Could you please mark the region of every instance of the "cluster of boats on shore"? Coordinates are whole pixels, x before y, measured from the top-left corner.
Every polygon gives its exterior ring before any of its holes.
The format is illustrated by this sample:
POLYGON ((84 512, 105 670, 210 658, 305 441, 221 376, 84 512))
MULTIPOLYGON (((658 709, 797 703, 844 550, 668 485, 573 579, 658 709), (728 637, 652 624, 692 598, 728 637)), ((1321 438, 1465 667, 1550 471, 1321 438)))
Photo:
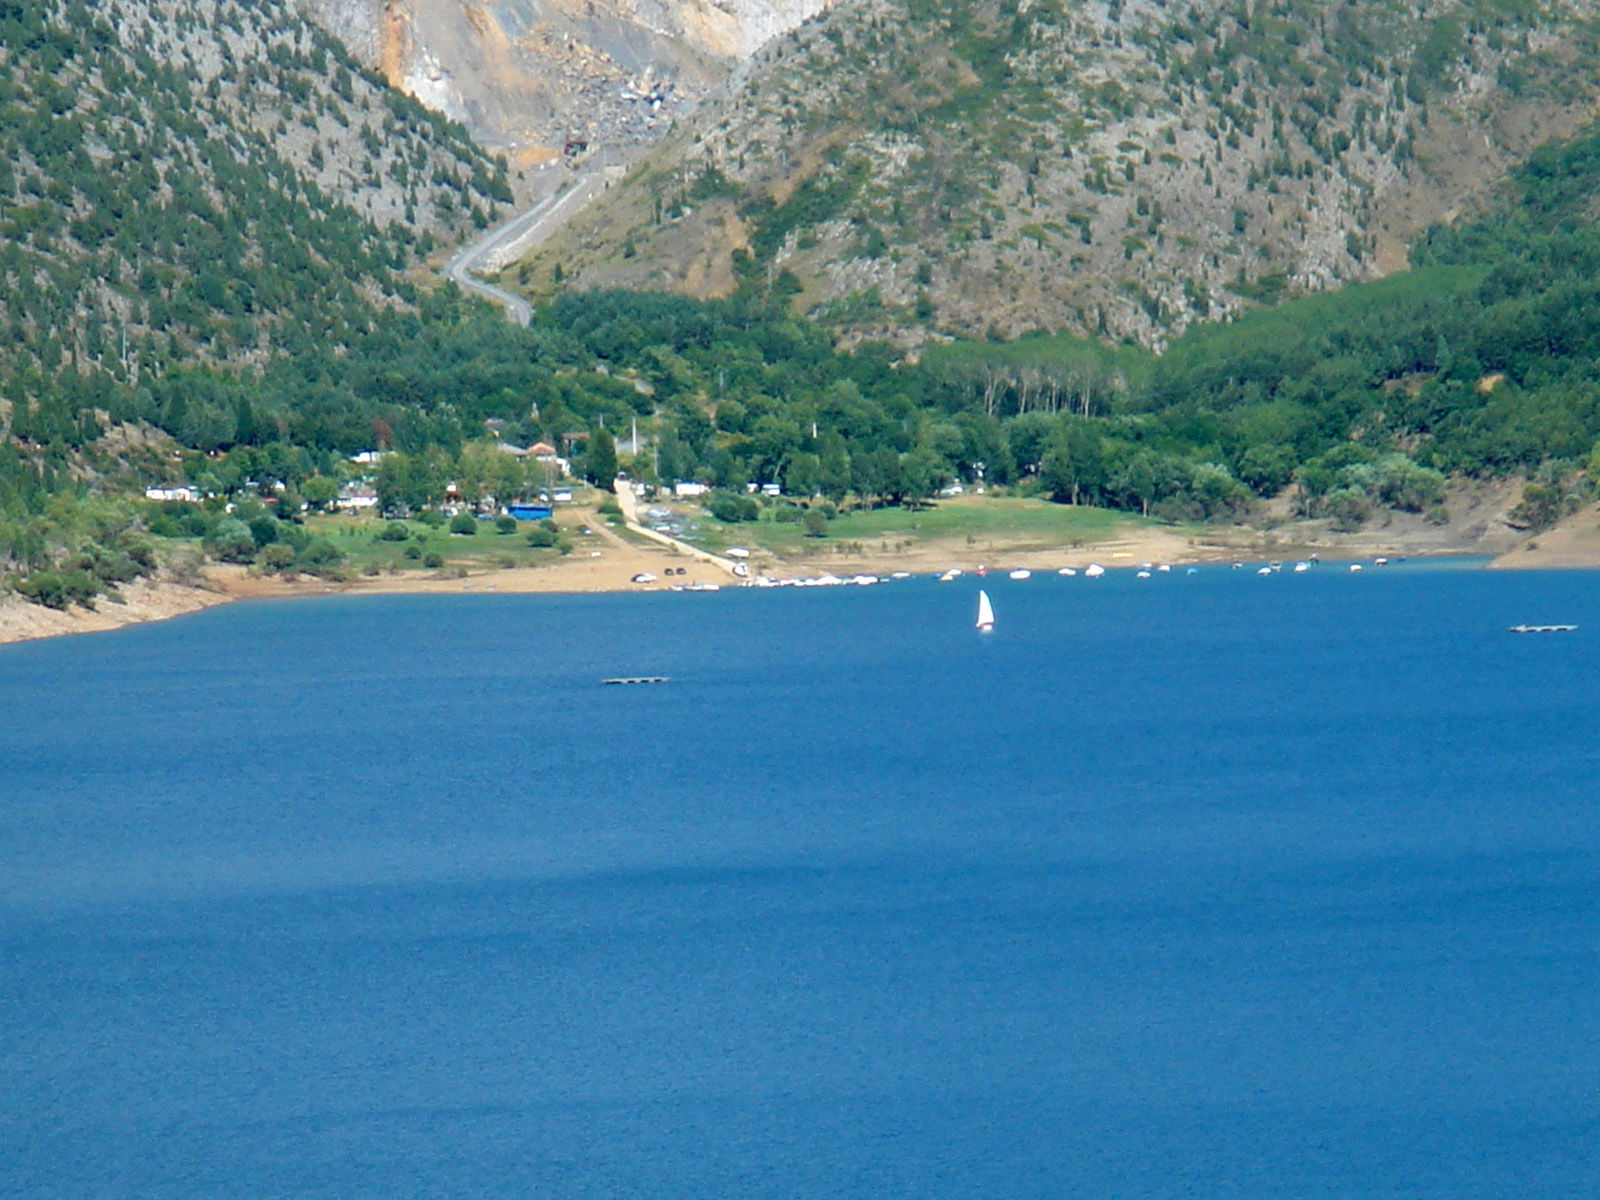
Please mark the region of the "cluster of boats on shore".
MULTIPOLYGON (((762 574, 740 581, 739 586, 762 588, 868 586, 910 578, 912 573, 904 570, 885 575, 862 573, 847 575, 793 576, 775 577, 762 574)), ((1303 573, 1320 564, 1317 556, 1288 564, 1276 560, 1259 566, 1255 573, 1266 576, 1288 570, 1294 573, 1303 573)), ((1100 578, 1108 573, 1108 568, 1098 563, 1091 563, 1081 568, 1069 566, 1057 568, 1054 573, 1062 577, 1100 578)), ((981 565, 970 571, 957 567, 934 573, 933 578, 945 584, 970 574, 982 580, 992 574, 989 567, 981 565)), ((1173 564, 1146 562, 1118 569, 1132 570, 1135 578, 1143 579, 1177 570, 1173 564)), ((1017 567, 1003 572, 1006 578, 1015 581, 1026 581, 1043 572, 1027 567, 1017 567)), ((1188 565, 1180 569, 1186 574, 1193 575, 1199 572, 1200 566, 1188 565)), ((687 590, 713 590, 716 585, 690 585, 687 590)), ((1363 563, 1349 563, 1348 569, 1356 573, 1364 569, 1363 563)), ((1391 560, 1381 557, 1372 560, 1375 566, 1386 566, 1391 560)), ((1235 570, 1246 569, 1245 562, 1234 562, 1228 565, 1235 570)))
MULTIPOLYGON (((762 574, 739 578, 734 586, 760 588, 869 586, 911 578, 912 572, 901 570, 886 574, 858 573, 846 575, 827 573, 817 576, 771 576, 762 574)), ((1317 556, 1293 562, 1271 561, 1254 568, 1258 576, 1270 576, 1285 571, 1304 573, 1321 564, 1317 556)), ((1115 569, 1132 571, 1135 578, 1145 579, 1161 574, 1169 574, 1178 569, 1169 563, 1142 562, 1115 569)), ((1100 578, 1108 573, 1108 568, 1098 563, 1091 563, 1081 568, 1064 565, 1053 572, 1062 577, 1100 578)), ((980 565, 970 571, 957 567, 933 573, 932 577, 942 583, 952 582, 970 573, 982 580, 992 573, 986 565, 980 565)), ((706 582, 670 584, 672 591, 719 591, 723 585, 706 582)), ((1025 567, 1016 567, 1003 572, 1006 578, 1015 581, 1026 581, 1043 572, 1025 567)), ((658 581, 654 574, 642 573, 633 577, 634 584, 649 584, 658 581)), ((1200 566, 1189 565, 1181 568, 1184 574, 1193 575, 1199 573, 1200 566)), ((1370 564, 1381 568, 1392 560, 1378 556, 1370 564)), ((1348 571, 1361 572, 1366 564, 1354 562, 1348 564, 1348 571)), ((1234 570, 1245 570, 1247 563, 1237 561, 1227 565, 1234 570)))

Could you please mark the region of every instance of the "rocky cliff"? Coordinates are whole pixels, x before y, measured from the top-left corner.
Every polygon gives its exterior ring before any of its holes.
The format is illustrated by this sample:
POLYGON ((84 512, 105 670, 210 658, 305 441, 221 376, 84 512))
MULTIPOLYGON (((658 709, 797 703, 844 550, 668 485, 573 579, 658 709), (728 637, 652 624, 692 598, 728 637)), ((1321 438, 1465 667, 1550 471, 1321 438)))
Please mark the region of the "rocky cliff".
POLYGON ((311 12, 394 85, 434 109, 464 122, 485 145, 507 149, 522 166, 592 147, 634 147, 655 142, 677 116, 690 109, 755 49, 826 7, 832 0, 304 0, 311 12))

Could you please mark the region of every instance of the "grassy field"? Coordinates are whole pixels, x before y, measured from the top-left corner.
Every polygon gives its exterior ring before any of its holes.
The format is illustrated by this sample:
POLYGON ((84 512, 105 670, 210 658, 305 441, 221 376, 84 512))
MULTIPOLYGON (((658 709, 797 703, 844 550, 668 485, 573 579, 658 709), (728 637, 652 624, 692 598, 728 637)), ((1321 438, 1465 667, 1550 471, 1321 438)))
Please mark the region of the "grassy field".
POLYGON ((764 509, 759 523, 722 524, 706 516, 697 521, 688 539, 713 550, 738 545, 766 550, 781 557, 815 557, 857 544, 867 552, 907 548, 904 543, 945 543, 981 549, 1029 550, 1091 545, 1150 524, 1127 514, 1098 508, 1065 506, 1033 499, 973 496, 942 500, 925 509, 884 508, 846 513, 829 522, 826 538, 807 538, 801 525, 774 521, 775 509, 764 509))
MULTIPOLYGON (((451 534, 446 527, 432 527, 417 521, 398 522, 407 528, 408 539, 396 542, 377 537, 391 522, 376 519, 344 516, 313 516, 306 518, 306 532, 329 539, 345 556, 340 566, 349 573, 366 574, 439 569, 425 566, 436 554, 445 567, 462 567, 472 570, 534 566, 548 563, 561 556, 557 549, 530 547, 526 536, 534 526, 524 522, 515 533, 498 534, 493 522, 479 522, 478 532, 471 535, 451 534)), ((584 548, 593 536, 569 513, 556 518, 563 535, 576 546, 584 548)))

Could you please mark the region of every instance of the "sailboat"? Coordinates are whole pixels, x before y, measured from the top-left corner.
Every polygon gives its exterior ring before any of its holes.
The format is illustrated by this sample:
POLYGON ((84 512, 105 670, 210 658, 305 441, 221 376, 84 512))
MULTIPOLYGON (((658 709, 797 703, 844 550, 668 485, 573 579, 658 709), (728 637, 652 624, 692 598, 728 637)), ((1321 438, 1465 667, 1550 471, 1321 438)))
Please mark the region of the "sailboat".
POLYGON ((988 596, 985 591, 980 590, 978 594, 978 609, 976 627, 981 631, 987 632, 992 631, 994 624, 994 613, 988 596))

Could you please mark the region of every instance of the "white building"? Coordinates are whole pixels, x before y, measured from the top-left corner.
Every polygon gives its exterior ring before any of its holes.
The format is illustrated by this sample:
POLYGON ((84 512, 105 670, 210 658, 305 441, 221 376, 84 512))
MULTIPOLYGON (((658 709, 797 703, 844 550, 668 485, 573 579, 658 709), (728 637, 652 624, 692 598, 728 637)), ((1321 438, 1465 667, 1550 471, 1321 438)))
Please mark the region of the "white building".
POLYGON ((364 483, 352 482, 341 488, 337 503, 339 509, 355 513, 375 509, 378 505, 378 495, 370 485, 364 483))
POLYGON ((199 502, 202 498, 198 489, 190 486, 169 484, 149 487, 145 491, 145 496, 148 500, 167 502, 199 502))

